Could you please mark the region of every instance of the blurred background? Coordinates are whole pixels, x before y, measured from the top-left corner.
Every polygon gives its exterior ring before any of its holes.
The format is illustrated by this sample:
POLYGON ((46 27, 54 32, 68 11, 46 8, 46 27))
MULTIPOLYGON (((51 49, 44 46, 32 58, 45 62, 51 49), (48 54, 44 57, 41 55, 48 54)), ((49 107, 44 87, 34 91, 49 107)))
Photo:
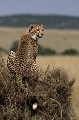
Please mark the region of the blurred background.
POLYGON ((43 38, 39 40, 39 50, 38 54, 37 61, 38 66, 42 68, 42 69, 46 69, 49 64, 50 68, 56 67, 60 67, 65 69, 71 77, 76 77, 76 82, 74 86, 74 91, 72 97, 72 99, 73 107, 78 117, 79 115, 79 89, 79 0, 39 0, 22 0, 10 0, 4 1, 6 0, 0 0, 0 52, 4 57, 6 61, 8 54, 8 52, 11 50, 16 51, 18 43, 20 39, 20 38, 27 29, 29 26, 29 25, 33 23, 42 24, 44 25, 44 30, 45 30, 43 38))

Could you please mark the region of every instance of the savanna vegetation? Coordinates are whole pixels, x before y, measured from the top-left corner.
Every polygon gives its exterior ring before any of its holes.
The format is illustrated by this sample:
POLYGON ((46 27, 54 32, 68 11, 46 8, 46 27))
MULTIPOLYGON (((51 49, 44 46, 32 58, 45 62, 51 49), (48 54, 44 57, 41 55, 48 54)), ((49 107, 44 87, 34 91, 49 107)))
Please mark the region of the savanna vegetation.
MULTIPOLYGON (((68 49, 60 53, 57 53, 56 51, 46 47, 44 47, 40 45, 38 45, 38 55, 50 56, 51 55, 73 55, 71 56, 75 55, 79 55, 78 51, 74 49, 68 49)), ((19 40, 18 42, 17 40, 13 42, 11 47, 9 51, 13 51, 16 52, 18 46, 19 40)), ((3 48, 0 48, 0 52, 2 52, 3 54, 3 52, 7 54, 9 52, 3 48)))
POLYGON ((4 16, 0 17, 0 26, 4 26, 15 27, 23 27, 28 26, 33 23, 37 23, 42 24, 46 27, 44 28, 52 28, 67 29, 79 29, 79 17, 74 17, 70 16, 72 17, 67 16, 55 15, 31 15, 27 14, 29 15, 25 14, 27 15, 18 15, 4 16))
MULTIPOLYGON (((53 68, 51 71, 48 67, 45 71, 40 69, 39 71, 33 72, 33 73, 29 71, 29 74, 25 76, 22 77, 22 83, 24 87, 22 89, 20 85, 16 80, 15 75, 12 75, 5 64, 5 62, 1 55, 0 58, 0 119, 3 120, 44 120, 50 119, 49 120, 53 119, 58 120, 77 120, 77 118, 73 109, 71 100, 71 96, 73 88, 73 85, 75 81, 75 78, 71 79, 66 72, 62 69, 58 68, 53 68), (35 107, 34 109, 33 105, 37 105, 36 109, 35 107)), ((20 80, 19 81, 20 83, 20 80)))
MULTIPOLYGON (((21 91, 17 85, 16 84, 15 77, 10 74, 6 66, 6 62, 7 61, 3 62, 4 61, 1 57, 0 68, 0 112, 1 120, 11 119, 12 120, 18 120, 41 119, 45 119, 48 117, 49 120, 51 119, 52 115, 54 115, 52 119, 60 120, 62 115, 65 116, 62 120, 77 120, 76 116, 79 116, 79 99, 78 101, 79 95, 78 93, 79 89, 79 61, 79 56, 78 58, 79 50, 79 31, 77 30, 68 30, 60 29, 62 30, 54 29, 46 29, 44 34, 45 34, 42 40, 38 41, 40 50, 39 50, 41 54, 45 55, 50 52, 51 54, 54 53, 53 56, 38 56, 37 59, 37 65, 45 71, 41 71, 33 76, 28 76, 28 78, 24 78, 23 80, 23 84, 27 85, 27 92, 21 91), (37 101, 39 104, 40 108, 38 108, 38 110, 34 112, 30 107, 31 107, 33 102, 37 101), (46 97, 49 93, 53 96, 51 100, 49 102, 50 96, 46 97), (52 80, 53 82, 53 86, 48 90, 50 84, 52 85, 52 80), (50 68, 51 69, 46 70, 46 69, 49 64, 50 68), (53 114, 52 112, 49 108, 53 107, 53 114), (74 78, 75 78, 76 76, 76 80, 74 84, 74 78), (44 98, 44 92, 46 96, 45 100, 44 98), (64 98, 63 99, 62 94, 65 94, 64 98), (61 104, 63 108, 64 109, 60 109, 61 104), (51 103, 47 107, 48 102, 51 103), (64 56, 59 55, 64 53, 64 56), (69 112, 65 111, 65 113, 64 110, 67 110, 71 112, 69 112), (28 92, 30 95, 26 96, 28 92), (61 111, 64 113, 60 115, 61 111), (41 94, 41 98, 39 101, 40 95, 41 94), (66 56, 68 55, 73 55, 71 56, 66 56), (34 90, 35 87, 35 92, 31 92, 34 91, 34 90), (60 90, 61 92, 62 90, 61 94, 60 96, 60 90), (45 102, 47 104, 42 104, 45 102), (57 114, 55 115, 55 110, 57 114), (65 70, 62 70, 63 67, 65 70), (61 101, 58 99, 61 98, 61 101), (57 92, 57 88, 58 90, 59 92, 57 92), (39 95, 36 93, 40 93, 39 95), (65 72, 66 69, 67 72, 65 72), (36 85, 36 87, 33 86, 36 85), (30 81, 27 80, 29 79, 30 81), (38 84, 38 89, 37 87, 38 84), (53 98, 53 103, 52 101, 53 98), (47 114, 48 116, 45 115, 47 114)), ((1 51, 5 51, 5 48, 8 52, 9 51, 14 49, 14 51, 17 49, 12 48, 13 46, 17 47, 18 41, 15 42, 15 40, 19 40, 21 35, 23 34, 26 29, 27 28, 6 28, 1 27, 0 30, 0 41, 1 51)), ((3 57, 5 58, 5 61, 7 59, 7 55, 3 57)))

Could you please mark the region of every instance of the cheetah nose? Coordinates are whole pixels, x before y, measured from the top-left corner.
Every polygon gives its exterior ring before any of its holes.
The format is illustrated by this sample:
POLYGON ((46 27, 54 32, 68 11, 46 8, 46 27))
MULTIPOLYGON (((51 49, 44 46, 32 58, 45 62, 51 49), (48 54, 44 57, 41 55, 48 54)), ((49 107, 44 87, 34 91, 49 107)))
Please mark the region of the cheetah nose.
POLYGON ((41 35, 43 35, 42 33, 41 35))

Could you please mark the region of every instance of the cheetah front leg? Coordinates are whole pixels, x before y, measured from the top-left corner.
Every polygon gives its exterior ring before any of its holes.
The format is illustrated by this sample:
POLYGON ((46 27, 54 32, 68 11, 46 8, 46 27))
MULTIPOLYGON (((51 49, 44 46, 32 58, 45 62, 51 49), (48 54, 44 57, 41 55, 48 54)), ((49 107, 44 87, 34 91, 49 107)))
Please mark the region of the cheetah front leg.
POLYGON ((15 73, 15 69, 14 65, 15 59, 15 52, 11 51, 10 50, 7 61, 7 66, 11 73, 15 73))

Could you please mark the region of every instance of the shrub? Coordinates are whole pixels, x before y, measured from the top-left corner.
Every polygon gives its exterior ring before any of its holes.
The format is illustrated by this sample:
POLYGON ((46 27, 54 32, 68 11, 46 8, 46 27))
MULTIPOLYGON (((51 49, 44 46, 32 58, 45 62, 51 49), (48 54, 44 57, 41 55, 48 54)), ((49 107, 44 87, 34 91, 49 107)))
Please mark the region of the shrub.
POLYGON ((63 55, 78 55, 78 51, 74 49, 69 49, 65 50, 62 54, 63 55))
POLYGON ((15 77, 15 76, 9 73, 9 71, 5 65, 4 61, 2 57, 0 57, 0 63, 1 61, 0 68, 0 119, 3 120, 43 120, 49 120, 53 119, 58 120, 77 120, 74 115, 72 111, 71 96, 72 91, 74 82, 74 79, 72 80, 71 81, 68 75, 65 71, 58 68, 55 68, 51 70, 50 69, 44 70, 46 71, 39 70, 33 73, 29 71, 29 75, 23 76, 22 77, 22 83, 24 87, 23 90, 20 85, 19 87, 20 78, 18 84, 15 77), (33 105, 37 105, 36 108, 33 109, 33 105))
POLYGON ((16 52, 18 45, 19 42, 17 41, 18 40, 14 41, 10 49, 10 51, 12 51, 16 52))
POLYGON ((41 55, 56 55, 56 51, 52 50, 48 48, 42 47, 40 44, 38 47, 38 54, 41 55))
POLYGON ((8 53, 9 52, 5 49, 1 47, 0 48, 0 52, 8 53))
MULTIPOLYGON (((55 55, 56 53, 57 52, 48 48, 43 47, 40 45, 38 45, 38 54, 41 55, 55 55)), ((11 52, 11 50, 15 52, 16 52, 18 45, 18 41, 14 41, 10 49, 11 52)))

